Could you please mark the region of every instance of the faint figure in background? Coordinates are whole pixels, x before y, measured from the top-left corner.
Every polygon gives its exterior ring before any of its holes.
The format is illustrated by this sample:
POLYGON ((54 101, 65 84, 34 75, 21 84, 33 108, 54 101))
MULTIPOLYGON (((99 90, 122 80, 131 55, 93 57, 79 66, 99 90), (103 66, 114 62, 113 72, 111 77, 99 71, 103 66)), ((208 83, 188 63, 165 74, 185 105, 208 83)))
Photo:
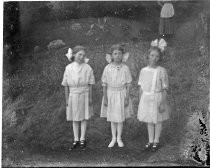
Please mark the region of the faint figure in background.
POLYGON ((174 16, 173 18, 174 14, 174 8, 172 2, 171 4, 171 0, 158 0, 158 4, 162 7, 160 15, 159 32, 160 36, 165 38, 166 39, 167 37, 167 40, 173 36, 174 32, 174 16))

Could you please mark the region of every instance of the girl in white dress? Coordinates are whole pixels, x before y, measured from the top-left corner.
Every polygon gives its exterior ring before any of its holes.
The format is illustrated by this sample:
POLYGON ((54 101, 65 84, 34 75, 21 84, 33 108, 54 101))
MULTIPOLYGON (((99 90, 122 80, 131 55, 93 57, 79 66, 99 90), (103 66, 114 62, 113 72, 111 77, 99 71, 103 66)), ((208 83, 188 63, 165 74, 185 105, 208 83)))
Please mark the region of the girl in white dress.
POLYGON ((66 55, 71 62, 73 62, 66 66, 63 78, 62 85, 65 86, 66 106, 66 113, 67 121, 73 121, 73 125, 74 141, 72 146, 71 149, 73 149, 80 145, 81 149, 84 150, 86 146, 85 136, 87 125, 87 120, 89 120, 93 114, 92 101, 92 85, 95 84, 95 79, 94 77, 92 68, 87 64, 88 60, 85 56, 85 48, 82 46, 77 46, 73 48, 73 52, 70 48, 67 54, 66 55), (79 140, 79 138, 79 122, 81 122, 81 135, 79 140))
POLYGON ((113 45, 111 48, 111 54, 106 54, 106 59, 109 64, 105 67, 102 77, 103 93, 103 97, 101 109, 101 117, 106 117, 107 121, 111 122, 111 124, 112 140, 108 146, 110 148, 114 146, 117 141, 119 147, 123 147, 124 145, 121 138, 123 127, 123 122, 126 120, 124 119, 130 117, 133 112, 132 103, 129 95, 130 87, 132 80, 132 78, 128 66, 123 63, 124 61, 125 63, 129 56, 129 53, 124 53, 124 50, 122 46, 118 45, 113 45))
POLYGON ((162 67, 158 65, 159 62, 161 58, 162 52, 163 51, 165 46, 166 46, 166 43, 162 38, 159 43, 158 40, 152 42, 152 46, 149 50, 149 54, 148 59, 149 63, 147 67, 141 69, 138 83, 140 86, 140 101, 138 109, 138 114, 137 118, 141 121, 147 123, 148 131, 149 141, 145 146, 145 150, 150 150, 151 148, 154 152, 158 149, 159 145, 159 139, 162 128, 162 121, 167 120, 169 117, 169 110, 166 97, 168 86, 168 76, 166 70, 162 67))

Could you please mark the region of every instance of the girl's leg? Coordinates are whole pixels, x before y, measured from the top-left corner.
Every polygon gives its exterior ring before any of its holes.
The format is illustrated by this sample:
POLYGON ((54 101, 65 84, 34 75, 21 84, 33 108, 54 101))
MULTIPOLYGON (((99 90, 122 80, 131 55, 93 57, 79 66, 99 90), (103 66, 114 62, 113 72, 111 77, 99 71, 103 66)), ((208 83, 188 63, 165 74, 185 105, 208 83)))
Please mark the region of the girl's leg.
POLYGON ((117 127, 117 123, 113 122, 111 122, 111 128, 112 136, 112 140, 109 145, 108 147, 113 147, 116 142, 116 137, 117 127))
POLYGON ((123 126, 123 122, 119 122, 121 123, 117 123, 117 139, 118 145, 119 147, 123 147, 124 145, 122 141, 121 135, 122 135, 123 126))
POLYGON ((117 127, 117 123, 113 122, 111 122, 111 129, 112 135, 112 139, 116 139, 117 127))
POLYGON ((83 120, 82 122, 81 120, 81 134, 80 141, 85 140, 86 129, 87 127, 87 120, 83 120))
POLYGON ((159 140, 162 129, 162 122, 157 122, 159 123, 155 124, 155 136, 154 143, 159 143, 159 140))
POLYGON ((73 129, 74 137, 74 141, 79 141, 79 122, 77 121, 73 121, 73 129))
POLYGON ((123 128, 123 122, 119 122, 121 123, 117 123, 117 139, 121 139, 122 132, 123 128))
POLYGON ((149 143, 153 143, 154 141, 154 128, 155 130, 154 124, 150 123, 148 123, 147 127, 148 125, 148 133, 149 139, 149 143))

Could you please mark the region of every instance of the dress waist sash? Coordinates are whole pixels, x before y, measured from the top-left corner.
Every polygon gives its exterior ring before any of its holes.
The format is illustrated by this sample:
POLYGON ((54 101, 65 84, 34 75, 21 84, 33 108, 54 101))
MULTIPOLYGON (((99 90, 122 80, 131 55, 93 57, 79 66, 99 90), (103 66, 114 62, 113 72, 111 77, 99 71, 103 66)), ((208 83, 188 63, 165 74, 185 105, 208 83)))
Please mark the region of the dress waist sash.
POLYGON ((156 93, 161 93, 163 91, 159 90, 161 91, 154 91, 146 92, 148 91, 143 91, 143 94, 148 95, 152 95, 156 93))
POLYGON ((87 86, 73 87, 69 87, 70 89, 70 93, 77 94, 79 94, 84 93, 89 91, 89 89, 88 84, 87 86))
POLYGON ((107 89, 113 91, 121 91, 126 89, 125 85, 116 87, 114 86, 112 86, 108 85, 107 89))

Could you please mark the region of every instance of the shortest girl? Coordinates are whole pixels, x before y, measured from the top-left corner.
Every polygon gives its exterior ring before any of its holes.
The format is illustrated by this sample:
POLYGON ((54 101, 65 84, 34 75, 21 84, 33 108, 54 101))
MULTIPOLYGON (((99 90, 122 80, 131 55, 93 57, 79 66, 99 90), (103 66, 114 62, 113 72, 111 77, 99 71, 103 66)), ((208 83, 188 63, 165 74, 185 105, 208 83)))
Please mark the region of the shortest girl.
POLYGON ((71 148, 72 149, 77 148, 75 147, 80 146, 82 150, 84 150, 86 146, 85 134, 86 132, 87 122, 93 114, 92 101, 92 85, 95 84, 95 79, 94 77, 92 68, 87 64, 88 60, 85 56, 85 48, 82 46, 77 46, 73 48, 73 52, 70 48, 67 54, 66 55, 71 62, 73 62, 66 66, 63 78, 62 85, 65 86, 66 106, 66 111, 67 121, 73 121, 73 126, 74 140, 73 144, 71 148), (79 137, 79 122, 81 122, 81 136, 79 140, 79 137))
POLYGON ((130 87, 132 80, 132 78, 128 66, 124 64, 128 58, 129 57, 129 53, 124 53, 124 48, 120 45, 113 45, 111 48, 111 54, 106 54, 106 59, 109 64, 105 67, 102 77, 103 93, 104 94, 102 102, 101 113, 101 117, 107 117, 107 121, 110 121, 111 123, 112 140, 108 146, 110 148, 114 146, 117 141, 119 147, 123 147, 124 145, 121 138, 123 127, 123 122, 126 120, 124 119, 130 117, 130 116, 133 111, 131 100, 129 94, 130 87))
POLYGON ((145 145, 145 150, 149 150, 152 149, 152 151, 156 151, 159 147, 159 138, 161 133, 162 127, 162 121, 167 120, 169 117, 169 111, 167 103, 166 96, 168 88, 168 76, 165 68, 164 68, 158 65, 161 59, 162 53, 166 44, 165 40, 161 39, 160 41, 156 40, 151 43, 151 47, 149 50, 149 54, 148 59, 149 63, 147 67, 141 69, 138 83, 140 86, 140 101, 138 109, 138 115, 137 117, 140 121, 148 123, 147 124, 149 138, 149 142, 145 145))

